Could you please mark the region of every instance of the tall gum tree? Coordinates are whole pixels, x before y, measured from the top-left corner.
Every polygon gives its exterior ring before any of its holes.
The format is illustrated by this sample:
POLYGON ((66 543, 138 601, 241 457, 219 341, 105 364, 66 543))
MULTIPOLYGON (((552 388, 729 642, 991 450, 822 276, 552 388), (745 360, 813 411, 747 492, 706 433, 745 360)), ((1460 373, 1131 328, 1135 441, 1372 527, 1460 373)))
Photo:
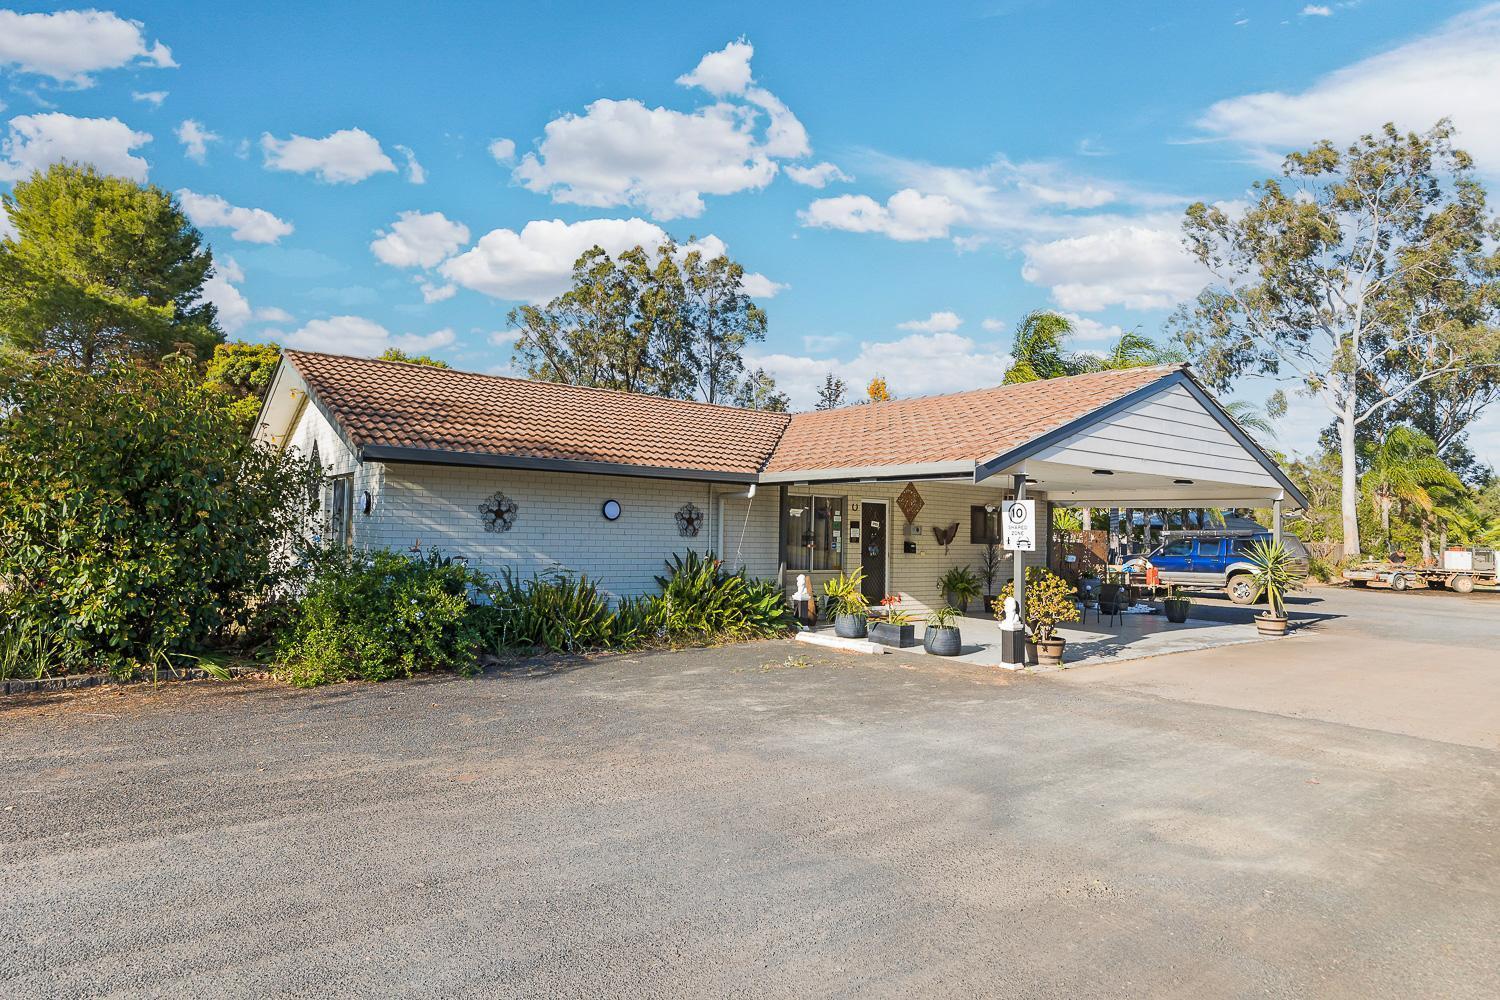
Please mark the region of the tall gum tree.
POLYGON ((1211 274, 1211 283, 1173 318, 1175 333, 1203 376, 1219 390, 1245 374, 1265 375, 1288 387, 1322 401, 1332 415, 1337 434, 1344 551, 1359 553, 1357 440, 1362 426, 1437 381, 1492 370, 1500 361, 1496 325, 1500 301, 1500 228, 1487 213, 1485 189, 1473 176, 1472 158, 1452 145, 1453 125, 1446 119, 1424 133, 1401 133, 1390 123, 1377 135, 1365 135, 1340 153, 1328 140, 1286 158, 1280 176, 1255 183, 1252 203, 1241 211, 1197 202, 1188 208, 1184 222, 1185 247, 1211 274))

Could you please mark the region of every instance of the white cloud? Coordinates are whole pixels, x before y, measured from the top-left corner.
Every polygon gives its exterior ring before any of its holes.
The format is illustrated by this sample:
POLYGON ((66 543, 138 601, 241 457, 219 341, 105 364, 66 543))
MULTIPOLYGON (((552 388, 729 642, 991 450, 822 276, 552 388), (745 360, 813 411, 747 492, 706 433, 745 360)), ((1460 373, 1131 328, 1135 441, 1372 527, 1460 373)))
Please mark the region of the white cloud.
POLYGON ((382 230, 377 233, 378 238, 369 245, 378 260, 396 267, 434 267, 452 254, 469 239, 469 230, 464 224, 446 218, 441 212, 423 213, 415 211, 406 211, 400 213, 388 232, 382 230))
POLYGON ((134 131, 117 119, 79 118, 56 112, 12 117, 9 135, 0 142, 0 180, 21 180, 55 162, 66 160, 91 164, 102 172, 141 181, 147 177, 148 161, 131 153, 135 148, 152 140, 149 134, 134 131))
POLYGON ((1116 341, 1125 331, 1118 325, 1105 323, 1074 313, 1061 313, 1072 324, 1074 339, 1084 341, 1116 341))
POLYGON ((822 162, 811 166, 788 165, 784 168, 787 176, 796 183, 815 188, 820 189, 833 182, 850 182, 852 178, 831 162, 822 162))
POLYGON ((489 154, 499 163, 506 164, 513 160, 515 153, 515 144, 512 140, 505 138, 497 138, 488 145, 489 154))
POLYGON ((920 241, 946 237, 954 224, 959 221, 963 213, 955 203, 943 195, 927 195, 909 188, 897 192, 883 205, 866 195, 846 195, 816 200, 798 215, 805 226, 838 229, 852 232, 879 233, 899 241, 920 241))
POLYGON ((201 228, 220 227, 231 228, 233 239, 250 243, 273 244, 294 231, 292 224, 263 209, 233 206, 220 196, 195 193, 187 188, 175 192, 183 209, 193 224, 201 228))
MULTIPOLYGON (((575 260, 595 245, 615 256, 638 245, 653 250, 671 237, 659 226, 639 218, 625 219, 591 219, 569 224, 557 219, 531 221, 519 232, 499 228, 484 235, 468 250, 443 262, 436 270, 447 282, 502 299, 543 303, 567 288, 575 260)), ((741 287, 753 297, 769 298, 789 287, 752 271, 746 274, 741 287)), ((711 234, 678 248, 683 255, 696 249, 710 257, 728 253, 725 243, 711 234)), ((445 298, 452 294, 446 287, 433 285, 431 292, 445 298)), ((424 297, 430 293, 424 285, 424 297)))
POLYGON ((1315 16, 1320 17, 1331 17, 1333 12, 1329 6, 1323 5, 1314 5, 1310 4, 1303 7, 1300 12, 1300 16, 1307 17, 1315 16))
POLYGON ((934 311, 927 319, 902 322, 897 325, 898 329, 931 333, 950 333, 957 330, 962 324, 962 320, 954 311, 934 311))
POLYGON ((452 283, 498 298, 537 302, 546 301, 567 287, 574 262, 584 252, 597 244, 614 256, 637 245, 654 248, 667 237, 662 228, 636 217, 627 220, 599 219, 570 223, 539 220, 530 222, 519 232, 500 228, 483 235, 471 249, 444 262, 438 271, 452 283))
POLYGON ((159 107, 169 95, 168 91, 159 90, 157 91, 132 91, 132 99, 138 102, 151 104, 154 107, 159 107))
POLYGON ((8 238, 14 239, 19 237, 19 233, 11 221, 8 213, 0 206, 0 240, 8 238))
POLYGON ((417 185, 426 184, 426 174, 425 169, 417 159, 413 150, 405 145, 397 145, 393 147, 403 156, 406 162, 407 178, 410 183, 417 185))
POLYGON ((1003 331, 1007 326, 1006 322, 1000 319, 987 317, 981 321, 981 326, 985 331, 994 333, 1003 331))
POLYGON ((419 284, 424 303, 430 304, 447 300, 455 296, 458 290, 457 285, 451 283, 443 284, 436 284, 420 279, 419 284))
POLYGON ((184 154, 190 159, 201 164, 205 162, 208 144, 219 141, 220 136, 206 129, 196 120, 188 119, 181 122, 175 131, 175 135, 184 147, 184 154))
MULTIPOLYGON (((523 156, 512 174, 527 189, 551 196, 555 202, 600 207, 636 205, 657 219, 696 217, 704 211, 704 195, 725 195, 764 188, 774 179, 782 160, 804 158, 812 153, 805 128, 787 106, 769 91, 754 84, 748 67, 753 48, 742 40, 704 58, 696 69, 677 82, 705 89, 719 100, 689 113, 662 107, 651 108, 636 99, 601 99, 588 104, 582 114, 567 114, 548 123, 536 151, 523 156)), ((497 154, 492 143, 491 152, 502 162, 515 152, 511 143, 497 154)))
POLYGON ((454 331, 445 328, 426 335, 407 334, 393 335, 381 324, 363 317, 348 315, 342 315, 311 321, 299 329, 285 336, 283 343, 293 348, 359 356, 374 356, 391 347, 414 353, 433 351, 451 345, 455 340, 454 331))
POLYGON ((328 183, 357 183, 377 173, 395 172, 397 168, 374 137, 359 128, 338 130, 319 140, 294 134, 286 140, 278 139, 268 133, 261 136, 266 165, 270 169, 300 173, 314 173, 321 180, 328 183))
POLYGON ((148 46, 141 22, 122 19, 113 13, 94 10, 24 14, 0 9, 0 66, 13 66, 20 71, 49 77, 59 82, 83 88, 93 85, 91 73, 130 66, 175 67, 169 48, 159 42, 148 46))
POLYGON ((692 72, 678 77, 676 81, 679 85, 700 87, 716 97, 722 97, 743 94, 752 81, 750 63, 754 47, 742 39, 730 43, 722 50, 706 54, 692 72))
POLYGON ((1091 311, 1117 305, 1135 309, 1164 309, 1197 293, 1207 281, 1207 273, 1183 250, 1176 217, 1125 224, 1080 236, 1026 245, 1022 277, 1029 282, 1049 287, 1054 301, 1064 309, 1091 311))
POLYGON ((1458 130, 1460 145, 1475 156, 1478 169, 1493 176, 1500 172, 1500 52, 1500 4, 1490 4, 1446 21, 1437 31, 1325 75, 1299 93, 1271 91, 1230 98, 1213 104, 1196 123, 1209 133, 1246 146, 1267 165, 1276 165, 1287 151, 1307 147, 1323 137, 1346 143, 1391 121, 1404 129, 1425 129, 1444 116, 1451 116, 1458 130))
POLYGON ((741 286, 746 295, 756 298, 772 298, 789 287, 785 284, 775 282, 760 273, 748 272, 742 277, 741 286))
POLYGON ((797 409, 807 409, 814 404, 826 373, 830 371, 847 382, 851 399, 863 398, 863 387, 877 374, 885 377, 896 395, 903 397, 958 391, 1000 384, 1010 359, 1004 351, 951 332, 933 333, 914 333, 892 341, 869 341, 861 343, 858 355, 847 361, 836 358, 777 354, 749 354, 746 361, 753 367, 764 367, 776 380, 779 389, 788 393, 797 409))
POLYGON ((254 310, 254 318, 259 321, 281 323, 288 323, 293 321, 293 316, 285 310, 278 307, 266 307, 254 310))
POLYGON ((215 304, 219 326, 228 334, 233 334, 241 329, 251 320, 253 313, 248 300, 236 286, 244 280, 243 271, 232 257, 222 257, 215 262, 213 273, 203 283, 202 299, 215 304))

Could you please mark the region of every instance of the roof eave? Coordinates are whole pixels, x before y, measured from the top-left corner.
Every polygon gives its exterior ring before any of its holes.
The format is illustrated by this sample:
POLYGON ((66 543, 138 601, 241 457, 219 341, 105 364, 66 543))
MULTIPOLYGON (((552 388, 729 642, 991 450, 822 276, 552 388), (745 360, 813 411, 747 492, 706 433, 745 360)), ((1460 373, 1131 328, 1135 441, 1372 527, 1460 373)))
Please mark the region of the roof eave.
POLYGON ((371 444, 363 446, 359 451, 360 460, 396 463, 561 472, 645 478, 750 484, 760 481, 756 473, 640 465, 621 463, 559 459, 371 444))
POLYGON ((972 460, 952 460, 952 461, 827 468, 814 468, 795 470, 780 470, 762 473, 758 480, 763 483, 775 483, 913 479, 932 478, 974 477, 976 463, 972 460))

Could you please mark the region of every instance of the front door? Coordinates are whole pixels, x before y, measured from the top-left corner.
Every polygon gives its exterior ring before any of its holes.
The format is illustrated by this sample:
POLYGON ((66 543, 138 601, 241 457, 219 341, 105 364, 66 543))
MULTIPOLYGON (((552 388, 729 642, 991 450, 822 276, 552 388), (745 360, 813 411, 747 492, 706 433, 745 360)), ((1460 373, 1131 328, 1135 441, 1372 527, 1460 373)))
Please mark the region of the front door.
POLYGON ((861 566, 864 576, 862 591, 872 605, 877 605, 886 594, 886 547, 887 531, 886 504, 865 502, 861 506, 861 566))

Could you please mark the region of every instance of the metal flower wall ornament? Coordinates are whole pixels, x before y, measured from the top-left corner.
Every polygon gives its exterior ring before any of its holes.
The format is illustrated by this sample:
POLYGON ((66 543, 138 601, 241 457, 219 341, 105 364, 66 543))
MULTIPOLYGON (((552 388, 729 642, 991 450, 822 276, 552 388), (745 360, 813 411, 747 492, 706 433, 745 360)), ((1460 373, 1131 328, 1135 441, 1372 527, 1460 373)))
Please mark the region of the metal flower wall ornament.
POLYGON ((687 503, 676 512, 675 517, 680 535, 684 537, 694 537, 698 535, 703 522, 703 512, 692 503, 687 503))
POLYGON ((482 502, 477 508, 486 531, 496 533, 509 531, 514 525, 518 511, 517 503, 501 491, 497 491, 482 502))

